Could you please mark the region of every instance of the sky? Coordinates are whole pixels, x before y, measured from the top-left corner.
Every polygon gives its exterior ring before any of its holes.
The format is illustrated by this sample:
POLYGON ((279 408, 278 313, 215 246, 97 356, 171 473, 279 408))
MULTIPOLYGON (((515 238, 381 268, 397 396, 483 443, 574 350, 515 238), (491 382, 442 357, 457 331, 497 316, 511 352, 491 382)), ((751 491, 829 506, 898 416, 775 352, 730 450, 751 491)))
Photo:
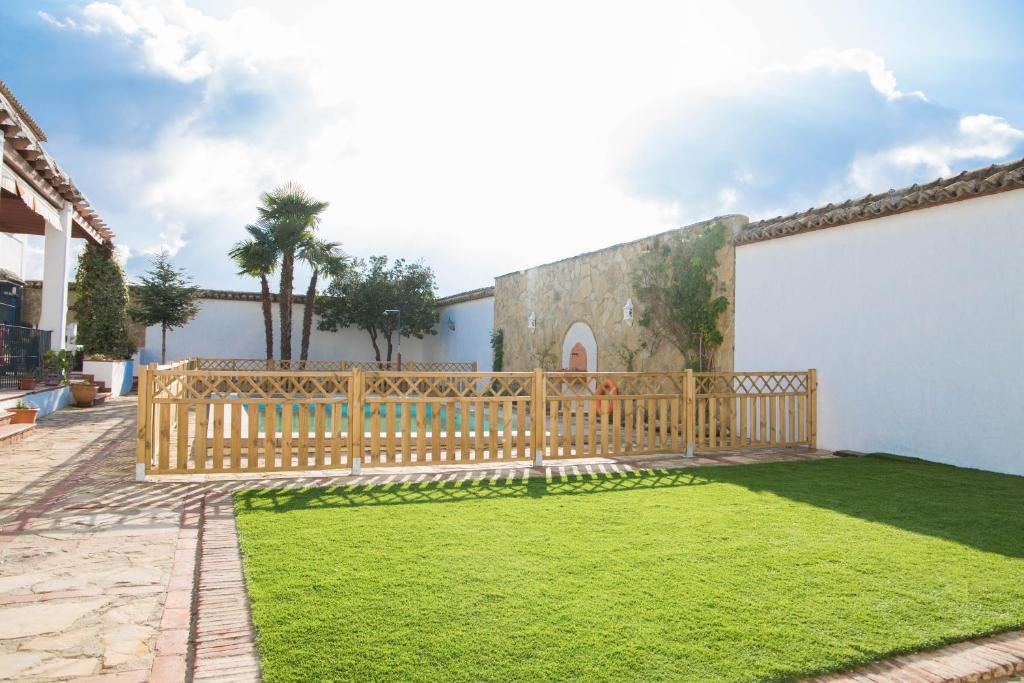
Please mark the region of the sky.
MULTIPOLYGON (((0 4, 0 79, 5 80, 48 135, 47 148, 113 229, 130 277, 139 275, 162 248, 203 287, 254 290, 258 283, 237 275, 226 253, 255 216, 260 193, 290 180, 330 203, 320 232, 357 258, 380 254, 422 261, 435 270, 441 295, 489 285, 499 275, 724 214, 739 213, 757 220, 1024 156, 1024 2, 662 2, 626 1, 407 2, 132 0, 89 2, 6 0, 0 4)), ((38 244, 30 267, 42 270, 38 244)))

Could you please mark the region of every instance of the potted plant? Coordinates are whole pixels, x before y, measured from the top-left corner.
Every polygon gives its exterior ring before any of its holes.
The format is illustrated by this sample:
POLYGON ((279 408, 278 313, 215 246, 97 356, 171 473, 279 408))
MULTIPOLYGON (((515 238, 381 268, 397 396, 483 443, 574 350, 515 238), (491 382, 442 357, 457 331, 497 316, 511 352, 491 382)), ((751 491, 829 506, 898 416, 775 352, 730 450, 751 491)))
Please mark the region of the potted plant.
POLYGON ((35 389, 37 381, 37 379, 34 373, 18 377, 18 384, 19 390, 26 391, 30 391, 35 389))
POLYGON ((88 380, 71 383, 71 391, 76 405, 80 407, 90 407, 93 405, 98 389, 97 385, 88 380))
POLYGON ((39 409, 19 401, 14 407, 8 409, 13 415, 12 424, 35 424, 39 409))
POLYGON ((58 385, 64 385, 67 381, 71 355, 67 350, 49 350, 45 352, 43 359, 43 367, 49 371, 47 380, 58 385))

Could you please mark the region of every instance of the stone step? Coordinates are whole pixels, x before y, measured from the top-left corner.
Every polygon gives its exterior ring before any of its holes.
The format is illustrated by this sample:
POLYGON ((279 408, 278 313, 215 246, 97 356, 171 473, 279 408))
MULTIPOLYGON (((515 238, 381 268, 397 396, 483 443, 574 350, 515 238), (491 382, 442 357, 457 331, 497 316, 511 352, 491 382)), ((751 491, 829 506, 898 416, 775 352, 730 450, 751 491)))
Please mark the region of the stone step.
POLYGON ((37 424, 7 424, 5 425, 0 425, 0 448, 20 441, 25 438, 35 430, 37 424))
POLYGON ((14 417, 13 413, 7 412, 0 408, 0 426, 10 425, 14 417))

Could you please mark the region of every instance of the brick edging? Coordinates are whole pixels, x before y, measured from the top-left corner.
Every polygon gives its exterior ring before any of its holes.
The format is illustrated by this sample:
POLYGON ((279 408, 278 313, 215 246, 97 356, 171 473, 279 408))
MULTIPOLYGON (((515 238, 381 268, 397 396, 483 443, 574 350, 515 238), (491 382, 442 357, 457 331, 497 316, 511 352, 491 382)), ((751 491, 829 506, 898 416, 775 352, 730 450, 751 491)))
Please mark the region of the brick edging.
POLYGON ((1013 631, 957 643, 932 651, 926 651, 882 660, 854 670, 814 678, 805 680, 816 683, 862 683, 869 681, 880 683, 916 681, 927 683, 960 683, 996 679, 1024 671, 1024 631, 1013 631))
POLYGON ((204 521, 200 547, 195 622, 193 680, 224 680, 257 682, 261 680, 260 662, 255 642, 255 629, 251 619, 249 601, 246 589, 232 493, 220 491, 208 494, 205 503, 204 521))
POLYGON ((196 597, 195 592, 197 581, 204 512, 205 496, 201 488, 195 488, 186 494, 167 593, 157 637, 153 662, 148 680, 152 683, 191 681, 191 662, 196 597))

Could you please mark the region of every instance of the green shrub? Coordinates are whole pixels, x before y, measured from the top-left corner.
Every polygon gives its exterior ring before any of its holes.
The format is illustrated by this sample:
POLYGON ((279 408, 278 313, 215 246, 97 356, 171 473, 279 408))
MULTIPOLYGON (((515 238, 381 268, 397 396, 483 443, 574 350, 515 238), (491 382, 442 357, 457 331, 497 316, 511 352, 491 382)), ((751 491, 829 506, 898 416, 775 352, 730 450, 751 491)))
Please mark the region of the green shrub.
POLYGON ((78 322, 78 343, 82 345, 87 356, 101 356, 118 359, 129 358, 134 350, 129 335, 126 309, 128 301, 128 289, 123 269, 113 256, 113 245, 108 242, 101 245, 88 244, 79 257, 76 279, 76 300, 72 308, 78 322))

